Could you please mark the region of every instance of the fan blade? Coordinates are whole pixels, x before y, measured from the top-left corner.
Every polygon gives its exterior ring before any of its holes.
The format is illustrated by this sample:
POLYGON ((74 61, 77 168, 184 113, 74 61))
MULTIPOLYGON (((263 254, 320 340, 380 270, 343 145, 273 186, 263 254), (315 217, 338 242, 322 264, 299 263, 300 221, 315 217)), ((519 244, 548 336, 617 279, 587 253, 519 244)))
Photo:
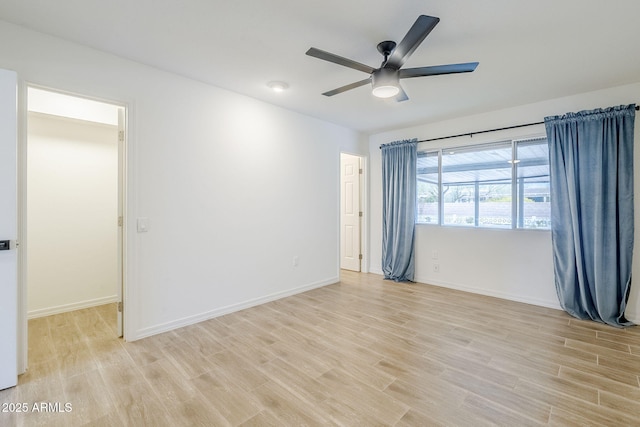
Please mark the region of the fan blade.
POLYGON ((405 101, 409 99, 406 93, 401 85, 398 85, 400 91, 394 98, 396 102, 401 102, 405 101))
POLYGON ((434 28, 440 20, 439 18, 424 15, 420 15, 403 39, 395 48, 384 65, 386 67, 400 69, 409 57, 426 37, 434 28))
POLYGON ((370 74, 375 70, 374 68, 366 65, 343 57, 318 49, 311 47, 306 53, 306 55, 310 56, 340 65, 350 68, 358 70, 370 74))
POLYGON ((426 76, 449 74, 472 72, 477 68, 478 62, 472 62, 468 63, 452 64, 404 69, 399 70, 399 79, 426 76))
POLYGON ((363 80, 343 86, 327 92, 323 93, 323 95, 328 96, 332 96, 364 85, 370 83, 371 79, 372 78, 368 78, 363 80))

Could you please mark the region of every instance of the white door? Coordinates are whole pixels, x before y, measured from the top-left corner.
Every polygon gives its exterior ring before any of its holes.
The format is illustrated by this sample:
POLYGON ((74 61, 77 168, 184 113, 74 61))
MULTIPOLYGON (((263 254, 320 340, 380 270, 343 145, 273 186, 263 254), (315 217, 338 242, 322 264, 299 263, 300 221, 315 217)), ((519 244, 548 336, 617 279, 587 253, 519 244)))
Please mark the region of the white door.
POLYGON ((341 205, 340 210, 341 268, 358 272, 361 270, 360 249, 360 157, 346 154, 341 154, 341 205))
POLYGON ((17 385, 17 254, 15 246, 17 238, 17 76, 15 72, 0 69, 0 390, 17 385))

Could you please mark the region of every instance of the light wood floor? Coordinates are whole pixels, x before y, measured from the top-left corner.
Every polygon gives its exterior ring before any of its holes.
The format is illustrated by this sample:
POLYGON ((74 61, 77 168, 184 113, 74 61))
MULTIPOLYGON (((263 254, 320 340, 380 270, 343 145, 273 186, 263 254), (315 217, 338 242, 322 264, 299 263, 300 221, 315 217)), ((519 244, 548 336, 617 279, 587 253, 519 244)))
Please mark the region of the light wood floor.
POLYGON ((640 327, 621 330, 591 322, 576 320, 559 311, 419 284, 401 284, 381 280, 381 276, 343 272, 340 283, 131 343, 115 339, 113 306, 106 306, 29 321, 30 368, 17 387, 0 392, 0 402, 28 403, 29 414, 0 414, 0 425, 263 426, 331 425, 360 426, 458 426, 598 425, 640 426, 640 327), (31 405, 42 402, 71 403, 72 412, 31 412, 31 405))

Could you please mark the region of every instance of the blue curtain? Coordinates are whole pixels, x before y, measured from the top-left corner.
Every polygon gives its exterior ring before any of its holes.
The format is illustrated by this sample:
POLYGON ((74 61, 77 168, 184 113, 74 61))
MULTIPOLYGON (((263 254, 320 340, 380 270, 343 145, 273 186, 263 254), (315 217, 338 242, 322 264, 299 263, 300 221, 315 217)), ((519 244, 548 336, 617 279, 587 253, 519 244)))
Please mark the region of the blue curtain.
POLYGON ((544 118, 549 147, 552 237, 554 268, 557 293, 563 309, 574 317, 596 321, 619 327, 633 325, 624 316, 630 288, 634 229, 633 149, 635 105, 629 105, 544 118))
POLYGON ((414 237, 416 202, 417 140, 413 139, 381 145, 382 165, 383 224, 382 243, 382 268, 385 279, 391 279, 397 281, 414 281, 414 237))

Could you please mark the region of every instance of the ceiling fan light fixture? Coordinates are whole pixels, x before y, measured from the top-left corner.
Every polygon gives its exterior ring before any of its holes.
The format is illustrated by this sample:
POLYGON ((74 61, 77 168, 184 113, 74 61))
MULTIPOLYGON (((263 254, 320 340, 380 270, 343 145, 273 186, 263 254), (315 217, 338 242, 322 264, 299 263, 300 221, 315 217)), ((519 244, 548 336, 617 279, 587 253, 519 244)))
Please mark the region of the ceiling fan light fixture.
POLYGON ((373 95, 379 98, 389 98, 394 96, 398 94, 400 89, 396 86, 390 85, 383 85, 385 86, 380 86, 374 87, 372 91, 373 95))
POLYGON ((372 90, 373 95, 380 98, 389 98, 395 96, 400 92, 398 72, 395 70, 385 68, 381 68, 373 72, 371 76, 372 90))

